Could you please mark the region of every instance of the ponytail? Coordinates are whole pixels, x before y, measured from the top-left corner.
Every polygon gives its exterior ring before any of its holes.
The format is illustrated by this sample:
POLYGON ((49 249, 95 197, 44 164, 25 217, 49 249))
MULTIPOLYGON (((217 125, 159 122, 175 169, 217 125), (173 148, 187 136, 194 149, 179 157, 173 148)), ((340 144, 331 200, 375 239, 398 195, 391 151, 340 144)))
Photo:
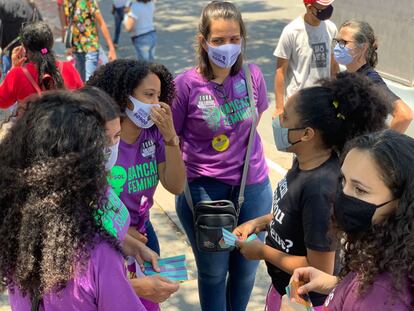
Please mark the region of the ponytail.
POLYGON ((360 135, 373 132, 384 129, 387 116, 391 109, 376 90, 372 82, 356 73, 349 73, 346 72, 338 74, 336 78, 321 80, 319 86, 303 89, 298 92, 296 109, 302 121, 301 126, 306 127, 311 127, 319 131, 323 142, 325 146, 337 149, 340 153, 348 140, 360 135))
POLYGON ((30 60, 36 65, 38 72, 38 83, 41 89, 47 90, 64 88, 64 82, 62 76, 57 67, 54 53, 52 49, 53 47, 53 34, 49 26, 44 22, 39 21, 26 25, 22 31, 21 36, 23 45, 27 51, 30 51, 30 60), (47 74, 50 79, 44 79, 47 74))

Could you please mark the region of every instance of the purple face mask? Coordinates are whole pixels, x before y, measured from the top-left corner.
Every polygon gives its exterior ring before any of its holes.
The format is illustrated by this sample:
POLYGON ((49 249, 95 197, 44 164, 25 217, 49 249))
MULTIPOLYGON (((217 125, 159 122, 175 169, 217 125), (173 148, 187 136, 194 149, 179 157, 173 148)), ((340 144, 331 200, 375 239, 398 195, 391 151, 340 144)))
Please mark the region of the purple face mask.
POLYGON ((212 46, 207 43, 208 49, 208 54, 211 61, 216 65, 222 68, 229 68, 233 66, 237 60, 237 59, 241 52, 241 44, 226 44, 219 46, 212 46))

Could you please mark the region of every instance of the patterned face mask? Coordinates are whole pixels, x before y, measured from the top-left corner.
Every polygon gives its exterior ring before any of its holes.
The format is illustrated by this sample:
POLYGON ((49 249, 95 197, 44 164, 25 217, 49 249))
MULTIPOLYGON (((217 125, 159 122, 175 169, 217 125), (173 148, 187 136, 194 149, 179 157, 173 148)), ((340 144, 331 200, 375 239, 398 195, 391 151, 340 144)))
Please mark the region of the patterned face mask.
POLYGON ((137 127, 146 129, 152 127, 154 124, 153 120, 150 118, 150 114, 153 107, 160 107, 160 105, 156 104, 146 104, 131 96, 129 96, 129 99, 133 105, 133 111, 128 108, 126 110, 126 114, 127 116, 137 127))

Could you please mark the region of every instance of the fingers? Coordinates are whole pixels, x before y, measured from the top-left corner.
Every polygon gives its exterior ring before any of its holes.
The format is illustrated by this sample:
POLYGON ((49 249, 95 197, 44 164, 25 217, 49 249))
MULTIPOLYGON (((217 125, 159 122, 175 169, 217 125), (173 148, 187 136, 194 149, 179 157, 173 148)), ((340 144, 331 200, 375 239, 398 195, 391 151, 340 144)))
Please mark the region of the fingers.
POLYGON ((139 266, 142 272, 143 270, 144 272, 145 267, 144 269, 144 261, 141 257, 140 255, 135 255, 134 257, 139 266))
POLYGON ((159 258, 157 254, 155 252, 155 255, 151 256, 151 263, 153 268, 156 272, 160 272, 160 269, 158 263, 158 258, 159 258))

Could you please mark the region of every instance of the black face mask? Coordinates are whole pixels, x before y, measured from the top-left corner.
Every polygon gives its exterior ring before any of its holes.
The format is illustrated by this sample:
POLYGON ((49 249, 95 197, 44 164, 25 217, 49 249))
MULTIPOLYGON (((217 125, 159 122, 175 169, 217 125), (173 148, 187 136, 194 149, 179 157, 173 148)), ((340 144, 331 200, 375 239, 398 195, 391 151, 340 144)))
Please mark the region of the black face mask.
POLYGON ((317 10, 316 15, 314 12, 315 17, 321 21, 327 20, 327 19, 331 18, 331 17, 333 13, 333 6, 331 5, 326 8, 322 10, 315 7, 313 7, 317 10))
POLYGON ((369 230, 372 226, 372 218, 377 208, 381 207, 394 200, 391 200, 379 205, 372 204, 353 197, 351 197, 343 193, 342 188, 339 188, 337 192, 334 211, 335 217, 339 227, 347 233, 354 233, 363 232, 369 230))

